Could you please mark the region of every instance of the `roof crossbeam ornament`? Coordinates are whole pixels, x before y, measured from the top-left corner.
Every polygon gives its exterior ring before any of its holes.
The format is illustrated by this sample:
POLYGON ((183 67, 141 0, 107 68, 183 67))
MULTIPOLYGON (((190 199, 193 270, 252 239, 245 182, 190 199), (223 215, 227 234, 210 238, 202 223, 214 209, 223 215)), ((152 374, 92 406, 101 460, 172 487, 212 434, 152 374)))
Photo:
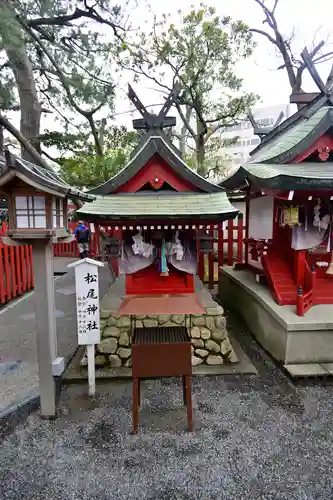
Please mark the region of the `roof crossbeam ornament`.
POLYGON ((332 84, 333 83, 330 78, 331 72, 327 81, 326 85, 321 78, 311 57, 306 47, 302 50, 301 56, 305 65, 309 72, 313 80, 316 84, 321 93, 325 96, 329 102, 333 105, 332 84))
POLYGON ((132 85, 128 84, 128 96, 131 101, 135 106, 138 111, 139 111, 143 118, 148 118, 149 116, 149 114, 147 110, 138 97, 134 90, 131 86, 132 85))
POLYGON ((171 127, 176 125, 176 117, 168 117, 166 116, 179 94, 181 89, 179 84, 175 84, 165 102, 158 115, 153 114, 148 112, 146 108, 142 103, 133 89, 130 84, 128 87, 128 96, 131 101, 140 113, 142 118, 133 120, 133 125, 134 129, 142 129, 147 132, 151 130, 160 130, 167 127, 171 127))
POLYGON ((281 111, 275 122, 272 126, 260 127, 258 125, 251 110, 248 113, 248 118, 254 130, 254 134, 259 136, 260 140, 261 139, 279 125, 283 119, 284 115, 283 111, 281 111))
POLYGON ((181 89, 180 84, 176 82, 172 90, 166 100, 158 115, 158 116, 162 121, 165 119, 168 112, 178 96, 179 96, 181 89))

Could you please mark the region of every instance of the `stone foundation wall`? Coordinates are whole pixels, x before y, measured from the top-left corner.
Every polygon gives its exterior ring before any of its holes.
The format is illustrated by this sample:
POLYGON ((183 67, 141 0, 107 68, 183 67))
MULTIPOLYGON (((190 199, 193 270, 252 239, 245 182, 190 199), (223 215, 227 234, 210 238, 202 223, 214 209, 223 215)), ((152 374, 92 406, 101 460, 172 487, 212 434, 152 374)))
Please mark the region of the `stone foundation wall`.
MULTIPOLYGON (((226 328, 226 321, 223 315, 223 308, 215 302, 215 306, 208 307, 203 315, 197 316, 192 316, 192 327, 190 331, 192 347, 192 366, 203 364, 214 365, 220 365, 226 362, 237 362, 237 358, 229 341, 226 328)), ((115 317, 111 311, 101 309, 101 322, 102 340, 100 344, 96 346, 96 366, 109 366, 113 368, 122 367, 131 367, 131 322, 129 316, 115 317)), ((148 315, 146 316, 136 316, 136 327, 177 326, 185 326, 185 320, 184 315, 148 315)), ((86 365, 86 356, 82 361, 82 365, 86 365)))
MULTIPOLYGON (((212 297, 208 291, 202 284, 198 277, 195 277, 195 286, 198 299, 205 309, 205 313, 199 316, 192 315, 192 327, 190 332, 192 347, 192 366, 203 364, 212 365, 220 365, 226 362, 233 363, 238 361, 229 340, 226 327, 226 321, 223 313, 223 309, 212 297)), ((118 317, 113 314, 119 309, 125 293, 125 282, 124 277, 119 277, 102 300, 100 306, 101 330, 102 341, 96 347, 96 354, 95 359, 96 367, 112 368, 131 367, 131 322, 129 316, 118 317)), ((145 316, 136 316, 136 327, 173 326, 185 326, 185 320, 184 315, 149 315, 145 316)), ((85 354, 80 364, 83 366, 87 365, 87 359, 85 354)))

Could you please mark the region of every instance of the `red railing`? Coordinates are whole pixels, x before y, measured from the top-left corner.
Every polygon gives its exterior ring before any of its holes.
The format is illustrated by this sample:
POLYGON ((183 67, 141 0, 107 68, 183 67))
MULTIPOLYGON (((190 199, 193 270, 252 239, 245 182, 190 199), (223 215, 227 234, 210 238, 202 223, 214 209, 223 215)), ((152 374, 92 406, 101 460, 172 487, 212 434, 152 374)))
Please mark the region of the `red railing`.
POLYGON ((0 304, 5 304, 11 300, 33 289, 34 285, 34 277, 32 261, 32 248, 28 245, 23 245, 14 247, 5 245, 2 241, 2 237, 6 234, 7 227, 5 223, 0 224, 0 304))
POLYGON ((316 273, 315 266, 312 270, 307 262, 305 262, 304 271, 304 286, 298 286, 298 290, 296 306, 296 314, 299 316, 303 316, 312 306, 316 304, 316 273))
MULTIPOLYGON (((14 299, 30 291, 34 288, 34 277, 32 257, 32 248, 30 245, 10 246, 4 244, 2 240, 7 231, 7 224, 4 222, 0 224, 0 304, 5 304, 14 299)), ((54 256, 59 257, 79 257, 77 243, 74 241, 69 243, 56 243, 53 247, 54 256)), ((99 250, 99 241, 96 233, 92 233, 90 248, 90 255, 96 257, 100 255, 99 250)), ((76 226, 71 224, 70 231, 72 232, 76 226)))
POLYGON ((246 238, 246 226, 241 213, 236 220, 228 220, 226 224, 221 223, 216 227, 210 229, 211 245, 209 249, 198 252, 198 276, 203 282, 207 283, 211 290, 218 282, 218 268, 224 265, 231 266, 235 264, 243 264, 246 251, 245 236, 246 238))

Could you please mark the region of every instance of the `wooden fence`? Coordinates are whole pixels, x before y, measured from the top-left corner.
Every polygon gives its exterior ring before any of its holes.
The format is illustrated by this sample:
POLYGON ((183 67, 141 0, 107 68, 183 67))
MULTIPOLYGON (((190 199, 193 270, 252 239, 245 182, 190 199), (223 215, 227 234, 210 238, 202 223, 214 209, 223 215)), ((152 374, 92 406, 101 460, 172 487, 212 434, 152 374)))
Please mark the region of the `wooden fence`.
MULTIPOLYGON (((31 245, 9 246, 3 243, 2 239, 6 234, 7 226, 4 222, 0 224, 0 305, 3 305, 16 298, 30 291, 34 288, 34 277, 32 257, 32 249, 31 245)), ((79 253, 76 241, 69 243, 56 243, 53 247, 53 253, 55 257, 78 257, 79 253)), ((99 256, 99 245, 97 241, 97 237, 93 234, 91 240, 91 246, 90 251, 92 256, 99 256)), ((70 225, 70 231, 73 232, 75 228, 75 224, 70 225)))
POLYGON ((0 226, 0 304, 4 304, 17 297, 33 289, 34 285, 34 278, 32 262, 32 248, 28 245, 23 245, 15 247, 7 246, 2 242, 2 238, 6 233, 6 224, 2 223, 0 226))
MULTIPOLYGON (((239 217, 237 221, 229 220, 225 227, 221 224, 216 228, 210 228, 211 248, 198 253, 198 276, 212 289, 218 280, 218 266, 229 265, 244 262, 244 241, 246 228, 243 222, 243 218, 239 217)), ((0 304, 5 304, 11 300, 33 289, 34 285, 34 277, 32 259, 32 248, 28 244, 15 247, 7 246, 2 242, 2 238, 6 233, 7 227, 5 222, 0 227, 0 304)), ((55 243, 53 253, 55 257, 79 257, 78 244, 74 241, 69 243, 55 243)), ((90 252, 91 257, 100 257, 100 250, 98 233, 92 233, 90 252)), ((73 232, 76 224, 71 224, 69 231, 73 232)))
POLYGON ((211 248, 207 251, 200 251, 198 254, 198 275, 203 282, 208 284, 211 290, 218 281, 218 270, 220 266, 226 265, 231 266, 236 263, 240 264, 244 263, 245 254, 245 247, 244 240, 246 237, 246 227, 242 215, 235 220, 228 220, 226 226, 220 224, 217 230, 213 229, 210 230, 211 242, 211 248))

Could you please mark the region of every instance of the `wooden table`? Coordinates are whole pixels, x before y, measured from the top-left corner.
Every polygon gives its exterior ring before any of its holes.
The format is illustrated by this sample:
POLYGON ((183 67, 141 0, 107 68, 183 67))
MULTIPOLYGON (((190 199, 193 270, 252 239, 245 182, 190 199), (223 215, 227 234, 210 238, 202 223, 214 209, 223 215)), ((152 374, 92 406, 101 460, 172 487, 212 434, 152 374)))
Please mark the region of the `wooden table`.
POLYGON ((193 294, 163 295, 132 295, 125 298, 115 316, 128 315, 132 317, 136 315, 169 314, 180 314, 185 316, 185 326, 181 327, 174 326, 170 327, 137 328, 132 319, 132 432, 137 433, 139 422, 140 388, 140 382, 142 378, 157 377, 166 377, 181 376, 183 380, 183 400, 187 410, 187 417, 188 431, 193 432, 193 417, 191 387, 192 368, 191 363, 191 340, 186 325, 187 316, 189 316, 189 328, 191 324, 191 314, 202 314, 204 310, 197 295, 193 294))

